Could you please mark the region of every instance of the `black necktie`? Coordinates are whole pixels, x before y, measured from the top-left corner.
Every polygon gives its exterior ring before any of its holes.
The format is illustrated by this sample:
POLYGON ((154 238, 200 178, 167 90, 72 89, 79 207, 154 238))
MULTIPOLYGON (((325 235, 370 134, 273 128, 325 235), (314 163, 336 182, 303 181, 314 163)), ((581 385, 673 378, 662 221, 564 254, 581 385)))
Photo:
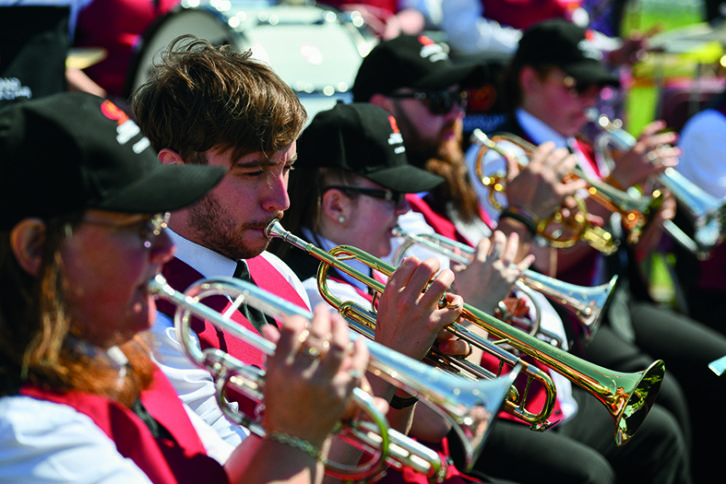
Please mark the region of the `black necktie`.
MULTIPOLYGON (((272 317, 268 316, 260 310, 256 308, 248 306, 245 302, 239 308, 240 311, 257 330, 261 332, 261 328, 266 324, 271 324, 276 326, 276 323, 272 317)), ((237 264, 234 275, 235 277, 250 283, 255 284, 251 277, 246 262, 243 260, 239 260, 237 264)))

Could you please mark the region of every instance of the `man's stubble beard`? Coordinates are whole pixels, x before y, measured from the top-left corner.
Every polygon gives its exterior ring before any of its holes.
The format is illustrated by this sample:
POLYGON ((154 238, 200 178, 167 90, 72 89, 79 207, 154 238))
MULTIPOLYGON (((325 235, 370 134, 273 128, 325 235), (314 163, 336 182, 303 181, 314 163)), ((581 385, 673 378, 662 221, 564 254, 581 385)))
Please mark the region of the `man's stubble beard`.
POLYGON ((419 167, 425 167, 427 161, 434 158, 454 162, 463 162, 463 151, 461 146, 463 137, 463 122, 459 118, 443 125, 441 131, 435 139, 422 137, 414 124, 404 110, 395 106, 394 115, 403 136, 409 163, 419 167), (454 130, 454 136, 443 140, 443 132, 454 130))
POLYGON ((259 255, 269 246, 269 240, 261 247, 247 247, 244 241, 244 235, 250 228, 259 228, 258 224, 245 224, 238 226, 233 223, 234 218, 222 206, 214 195, 210 193, 189 209, 189 228, 197 240, 202 241, 202 245, 233 260, 248 259, 259 255))

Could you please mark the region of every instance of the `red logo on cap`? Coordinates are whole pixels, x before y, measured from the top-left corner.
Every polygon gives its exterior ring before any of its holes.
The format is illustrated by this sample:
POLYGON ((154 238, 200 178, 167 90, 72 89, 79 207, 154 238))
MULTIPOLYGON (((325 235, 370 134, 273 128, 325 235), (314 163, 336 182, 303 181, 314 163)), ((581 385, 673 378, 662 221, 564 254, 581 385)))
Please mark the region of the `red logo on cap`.
POLYGON ((419 35, 418 37, 418 41, 423 45, 431 45, 436 43, 429 37, 424 35, 423 35, 419 35))
POLYGON ((101 103, 101 110, 104 116, 111 120, 117 121, 117 124, 120 125, 129 120, 129 116, 120 108, 107 99, 101 103))
POLYGON ((400 131, 397 125, 397 121, 396 120, 393 116, 389 116, 388 119, 392 129, 393 133, 400 133, 400 131))

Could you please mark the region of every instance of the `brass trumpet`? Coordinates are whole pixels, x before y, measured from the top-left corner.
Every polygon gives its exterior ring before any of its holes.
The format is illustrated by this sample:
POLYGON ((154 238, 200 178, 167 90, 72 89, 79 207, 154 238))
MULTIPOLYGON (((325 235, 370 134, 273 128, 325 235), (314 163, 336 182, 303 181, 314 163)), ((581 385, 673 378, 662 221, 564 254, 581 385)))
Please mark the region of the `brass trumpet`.
MULTIPOLYGON (((632 373, 615 372, 578 358, 507 324, 465 303, 461 319, 472 323, 513 348, 521 354, 531 357, 567 378, 596 397, 607 408, 615 423, 616 428, 614 436, 616 445, 620 446, 631 438, 643 422, 654 402, 663 379, 665 368, 662 360, 656 360, 645 370, 632 373)), ((318 269, 317 279, 320 292, 324 299, 339 310, 346 318, 359 316, 351 304, 339 301, 327 288, 327 273, 330 268, 334 268, 358 280, 380 294, 386 288, 383 284, 345 264, 345 260, 355 259, 388 276, 394 271, 394 267, 354 247, 338 246, 326 252, 283 229, 278 220, 273 220, 266 229, 268 237, 277 237, 319 259, 321 263, 318 269)), ((504 358, 503 362, 508 363, 507 358, 513 358, 515 362, 521 362, 523 372, 527 372, 526 363, 500 348, 490 350, 493 345, 489 340, 470 331, 459 321, 447 328, 456 336, 482 350, 504 358)), ((549 397, 546 406, 553 404, 556 391, 553 385, 548 390, 549 397)), ((370 311, 361 318, 362 323, 370 322, 370 311)), ((506 401, 504 409, 510 409, 506 401)), ((545 421, 545 427, 551 424, 545 421)))
MULTIPOLYGON (((230 406, 224 398, 229 385, 257 403, 263 400, 264 371, 245 364, 222 350, 214 348, 201 350, 190 326, 191 316, 201 318, 269 355, 273 354, 276 345, 229 318, 244 302, 274 317, 297 315, 311 319, 311 313, 248 282, 232 278, 214 278, 197 281, 183 293, 172 288, 160 274, 148 284, 151 293, 176 305, 174 320, 177 333, 185 352, 196 365, 209 371, 215 379, 217 401, 224 414, 233 421, 244 426, 257 435, 264 436, 265 432, 258 417, 247 416, 230 406), (233 304, 222 315, 201 302, 204 298, 221 295, 228 298, 233 304)), ((449 375, 374 342, 366 340, 370 355, 369 371, 420 399, 449 421, 465 443, 466 463, 474 465, 493 420, 519 370, 496 380, 482 382, 449 375)), ((436 481, 441 481, 447 472, 447 465, 436 452, 389 427, 385 417, 374 405, 371 396, 357 387, 353 395, 354 403, 371 418, 373 423, 358 420, 345 423, 338 435, 352 445, 371 454, 373 458, 355 467, 326 461, 326 473, 340 479, 359 481, 375 475, 386 465, 398 468, 411 468, 436 481)), ((359 336, 351 332, 351 340, 359 336)))
MULTIPOLYGON (((511 389, 502 409, 528 423, 533 430, 545 430, 553 424, 547 420, 554 408, 556 393, 555 385, 548 373, 516 356, 480 335, 460 325, 456 334, 473 346, 480 348, 496 357, 501 362, 500 373, 496 374, 481 366, 464 359, 439 354, 433 350, 426 359, 433 364, 451 372, 465 372, 475 379, 490 379, 499 378, 505 364, 511 368, 520 367, 520 372, 526 375, 528 384, 521 396, 514 385, 511 389), (529 385, 533 380, 538 382, 546 389, 546 396, 542 407, 536 411, 530 411, 525 407, 529 385)), ((389 275, 394 271, 394 267, 357 248, 349 246, 338 246, 327 252, 284 230, 277 220, 270 222, 266 230, 268 236, 281 238, 292 245, 307 252, 322 261, 318 269, 317 280, 321 296, 344 317, 354 331, 373 340, 376 323, 376 313, 350 301, 342 301, 336 297, 327 289, 328 269, 332 267, 360 281, 381 295, 385 287, 384 284, 358 271, 344 261, 357 260, 382 274, 389 275)))
MULTIPOLYGON (((587 221, 587 210, 584 203, 579 197, 574 197, 578 208, 569 217, 560 210, 552 218, 541 221, 537 228, 538 234, 547 239, 554 248, 567 248, 572 246, 579 240, 584 241, 600 252, 610 254, 617 250, 617 243, 612 234, 601 227, 594 226, 587 221)), ((660 202, 661 193, 654 193, 654 197, 634 197, 586 174, 580 167, 576 166, 571 176, 577 177, 586 181, 588 185, 587 190, 591 198, 610 211, 619 213, 632 241, 636 241, 647 220, 644 215, 660 202)), ((471 140, 482 147, 477 154, 475 169, 478 178, 490 191, 490 203, 496 208, 503 208, 495 195, 506 191, 506 173, 487 174, 484 166, 486 153, 491 149, 505 158, 513 157, 520 166, 525 166, 536 147, 527 141, 513 134, 501 134, 490 137, 477 128, 472 134, 471 140), (508 145, 516 149, 518 153, 510 153, 504 148, 508 145)))
MULTIPOLYGON (((515 286, 527 295, 532 289, 567 308, 578 320, 583 336, 583 340, 586 344, 592 339, 600 323, 600 318, 609 304, 613 289, 617 281, 617 276, 613 276, 609 282, 593 287, 584 287, 558 280, 531 270, 525 270, 520 278, 515 282, 515 286)), ((475 251, 474 248, 436 233, 426 234, 413 234, 405 231, 397 226, 394 230, 394 235, 404 238, 404 242, 399 245, 394 253, 392 260, 394 267, 400 264, 407 250, 415 244, 439 253, 456 262, 466 265, 470 264, 475 251)), ((561 348, 564 346, 556 335, 551 335, 541 329, 536 317, 528 332, 561 348)), ((535 311, 540 312, 533 299, 535 311)))
MULTIPOLYGON (((693 222, 694 228, 693 236, 689 237, 686 233, 670 220, 664 222, 663 226, 679 244, 701 259, 707 259, 710 253, 723 239, 723 219, 726 208, 724 202, 706 192, 699 186, 689 180, 675 169, 670 167, 657 176, 658 183, 670 191, 688 214, 693 222)), ((619 120, 610 120, 607 116, 600 114, 594 108, 587 111, 587 117, 600 128, 602 132, 594 139, 595 153, 607 164, 613 167, 612 149, 626 151, 632 148, 638 140, 622 128, 619 120)))

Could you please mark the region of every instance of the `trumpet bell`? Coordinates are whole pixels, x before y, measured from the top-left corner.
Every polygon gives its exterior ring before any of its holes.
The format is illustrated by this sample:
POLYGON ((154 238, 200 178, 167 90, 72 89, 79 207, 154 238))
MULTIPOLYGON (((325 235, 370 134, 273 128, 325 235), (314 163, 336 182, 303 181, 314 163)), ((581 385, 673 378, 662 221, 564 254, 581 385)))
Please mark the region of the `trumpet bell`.
POLYGON ((621 446, 632 438, 643 423, 657 396, 665 374, 665 366, 662 360, 657 360, 643 371, 631 374, 617 375, 610 390, 615 389, 615 395, 622 394, 623 398, 607 396, 600 401, 605 405, 612 408, 611 414, 614 418, 616 426, 615 437, 616 445, 621 446), (633 389, 628 398, 625 392, 625 387, 633 389))
POLYGON ((491 316, 465 304, 462 317, 480 327, 522 353, 538 360, 545 365, 561 374, 596 397, 608 410, 616 425, 614 437, 618 446, 625 444, 639 429, 653 405, 666 370, 662 360, 656 360, 643 371, 630 373, 616 372, 588 362, 538 339, 491 316))
POLYGON ((597 286, 589 287, 580 286, 553 279, 533 271, 525 271, 522 277, 523 282, 532 289, 540 292, 551 300, 560 304, 571 311, 578 320, 583 334, 583 341, 589 344, 599 325, 602 314, 605 314, 614 294, 614 290, 619 276, 613 276, 610 281, 597 286))
MULTIPOLYGON (((723 239, 724 225, 723 216, 725 208, 724 201, 714 197, 673 168, 669 167, 656 177, 659 183, 673 194, 680 206, 684 207, 693 220, 693 233, 692 238, 672 221, 667 221, 662 225, 674 240, 701 259, 707 259, 710 253, 723 239)), ((626 151, 632 148, 638 140, 622 128, 622 123, 618 120, 611 120, 606 116, 598 113, 596 108, 587 111, 587 115, 601 130, 594 140, 595 154, 602 162, 612 166, 614 162, 612 153, 616 151, 626 151)), ((636 207, 641 213, 648 214, 657 209, 659 201, 656 196, 650 205, 636 207)), ((648 203, 645 196, 645 200, 638 203, 648 203)))
MULTIPOLYGON (((523 290, 522 286, 541 293, 549 299, 565 307, 575 316, 580 324, 583 335, 583 341, 587 343, 591 340, 599 325, 601 315, 605 313, 611 300, 618 276, 614 276, 606 283, 593 287, 585 287, 561 281, 531 270, 525 270, 517 282, 517 287, 523 290)), ((474 252, 472 247, 435 233, 427 234, 410 234, 397 225, 394 229, 394 235, 404 239, 397 248, 392 258, 394 265, 399 265, 407 250, 415 245, 422 246, 432 251, 443 255, 454 261, 467 265, 471 262, 474 252)))

